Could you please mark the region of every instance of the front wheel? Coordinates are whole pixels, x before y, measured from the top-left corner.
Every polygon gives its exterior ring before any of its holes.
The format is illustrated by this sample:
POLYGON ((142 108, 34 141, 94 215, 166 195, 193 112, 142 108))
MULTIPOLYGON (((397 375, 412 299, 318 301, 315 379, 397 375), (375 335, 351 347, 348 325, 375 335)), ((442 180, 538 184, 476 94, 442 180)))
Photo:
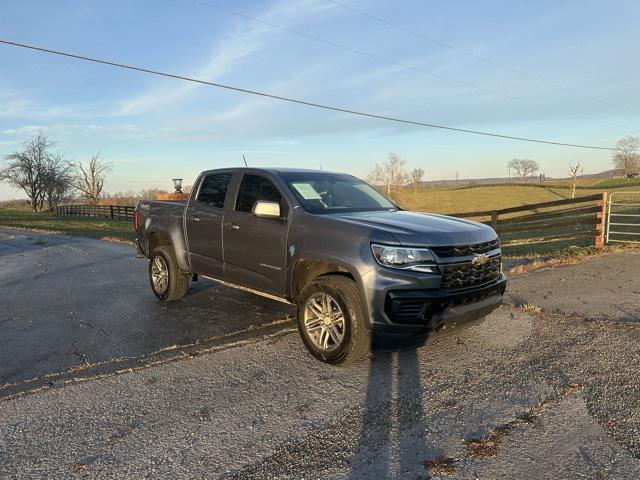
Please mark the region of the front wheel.
POLYGON ((178 300, 184 297, 187 291, 189 283, 189 276, 182 273, 178 267, 173 247, 164 245, 154 249, 149 258, 149 277, 152 289, 157 298, 163 301, 173 301, 178 300))
POLYGON ((305 345, 312 355, 323 362, 334 364, 342 364, 351 362, 361 358, 370 352, 371 342, 369 333, 364 323, 362 302, 355 282, 347 277, 339 275, 329 275, 318 278, 305 287, 298 302, 298 326, 301 337, 305 345))

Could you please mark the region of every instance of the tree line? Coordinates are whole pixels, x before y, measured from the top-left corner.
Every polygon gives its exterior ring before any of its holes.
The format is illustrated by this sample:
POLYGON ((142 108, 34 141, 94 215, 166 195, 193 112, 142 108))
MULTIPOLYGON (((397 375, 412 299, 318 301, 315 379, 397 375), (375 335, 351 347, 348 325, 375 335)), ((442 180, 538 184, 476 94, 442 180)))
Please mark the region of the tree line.
POLYGON ((60 203, 78 197, 92 204, 97 204, 103 192, 106 176, 111 168, 110 164, 101 159, 98 153, 94 154, 87 162, 65 160, 64 155, 54 150, 57 143, 49 138, 44 132, 39 132, 32 137, 26 140, 20 149, 5 155, 6 165, 0 169, 0 181, 24 192, 32 209, 37 212, 54 207, 60 203))
MULTIPOLYGON (((416 194, 425 173, 423 169, 417 168, 407 171, 406 162, 395 153, 390 153, 386 161, 380 164, 376 164, 367 177, 368 181, 382 191, 389 197, 397 200, 398 193, 411 186, 416 194)), ((627 136, 620 139, 616 144, 616 148, 612 153, 611 161, 619 175, 633 176, 640 175, 640 141, 638 137, 627 136)), ((513 158, 507 164, 509 171, 509 177, 513 176, 523 182, 532 177, 540 171, 540 166, 537 161, 526 158, 513 158)), ((583 168, 582 161, 570 162, 568 172, 571 183, 572 199, 575 195, 578 178, 583 168)))

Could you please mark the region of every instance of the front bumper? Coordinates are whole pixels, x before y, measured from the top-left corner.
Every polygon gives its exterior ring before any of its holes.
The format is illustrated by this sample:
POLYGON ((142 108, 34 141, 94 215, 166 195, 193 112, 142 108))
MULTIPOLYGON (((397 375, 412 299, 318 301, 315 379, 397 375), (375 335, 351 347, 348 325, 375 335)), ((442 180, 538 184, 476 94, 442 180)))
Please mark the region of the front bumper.
POLYGON ((378 268, 362 277, 364 294, 369 313, 370 327, 374 332, 403 333, 424 333, 458 325, 483 318, 501 305, 507 281, 503 273, 496 281, 481 286, 458 290, 445 290, 440 288, 441 277, 437 275, 420 275, 378 268))

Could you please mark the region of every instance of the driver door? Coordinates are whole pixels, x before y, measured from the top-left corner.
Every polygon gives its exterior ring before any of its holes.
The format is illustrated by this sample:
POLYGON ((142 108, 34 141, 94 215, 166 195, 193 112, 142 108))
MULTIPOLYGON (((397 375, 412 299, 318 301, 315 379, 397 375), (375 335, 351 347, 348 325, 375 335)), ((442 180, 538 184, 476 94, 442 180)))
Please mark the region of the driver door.
POLYGON ((280 296, 285 295, 287 244, 288 220, 287 222, 288 204, 272 181, 265 176, 259 174, 245 173, 241 180, 233 210, 225 213, 223 229, 223 244, 225 264, 225 280, 254 289, 280 296), (281 218, 259 218, 252 213, 255 203, 259 200, 280 202, 281 218))

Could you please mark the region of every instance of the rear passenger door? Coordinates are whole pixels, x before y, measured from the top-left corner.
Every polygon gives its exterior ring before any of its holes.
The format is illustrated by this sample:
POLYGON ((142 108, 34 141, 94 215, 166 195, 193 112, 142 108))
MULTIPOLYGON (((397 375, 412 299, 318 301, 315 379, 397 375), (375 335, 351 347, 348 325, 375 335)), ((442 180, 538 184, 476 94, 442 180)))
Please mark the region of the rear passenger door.
POLYGON ((197 273, 222 278, 224 270, 223 265, 222 236, 222 230, 224 215, 224 207, 227 194, 234 172, 229 171, 207 174, 201 181, 196 195, 187 208, 185 223, 190 261, 193 270, 197 273))
POLYGON ((285 198, 270 179, 260 174, 246 173, 242 176, 233 210, 226 212, 223 229, 225 268, 225 280, 262 291, 281 296, 285 294, 285 284, 288 220, 289 206, 285 198), (252 214, 254 203, 259 200, 280 202, 281 219, 259 218, 252 214))

